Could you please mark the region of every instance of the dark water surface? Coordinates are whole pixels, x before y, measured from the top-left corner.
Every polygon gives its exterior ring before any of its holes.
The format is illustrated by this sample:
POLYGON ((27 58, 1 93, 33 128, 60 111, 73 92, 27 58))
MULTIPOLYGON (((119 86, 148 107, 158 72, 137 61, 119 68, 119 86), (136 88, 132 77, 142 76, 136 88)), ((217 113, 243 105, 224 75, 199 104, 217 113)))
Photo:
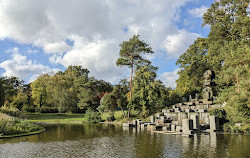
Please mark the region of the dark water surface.
POLYGON ((169 157, 173 158, 178 157, 182 157, 193 158, 198 157, 207 158, 216 157, 220 158, 224 157, 241 158, 250 158, 250 135, 228 134, 218 134, 214 133, 206 135, 196 135, 192 138, 183 137, 180 135, 166 135, 153 133, 149 131, 142 131, 134 129, 125 129, 121 126, 117 125, 87 124, 82 125, 46 125, 46 132, 36 135, 24 137, 5 139, 0 140, 0 158, 10 158, 32 158, 49 157, 53 158, 76 157, 116 158, 123 157, 128 158, 132 157, 139 158, 146 158, 169 157))

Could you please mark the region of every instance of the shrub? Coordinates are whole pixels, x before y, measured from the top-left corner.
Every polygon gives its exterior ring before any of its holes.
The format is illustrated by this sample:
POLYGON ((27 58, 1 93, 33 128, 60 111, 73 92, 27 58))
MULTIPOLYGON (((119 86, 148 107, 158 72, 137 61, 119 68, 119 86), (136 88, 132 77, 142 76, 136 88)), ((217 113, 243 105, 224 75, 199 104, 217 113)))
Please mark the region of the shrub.
POLYGON ((210 115, 214 115, 218 116, 219 120, 220 120, 220 124, 222 124, 226 122, 228 122, 226 113, 225 109, 221 108, 211 108, 213 109, 209 109, 209 111, 208 111, 210 115))
POLYGON ((38 131, 43 129, 43 128, 31 123, 26 122, 22 121, 18 118, 9 116, 9 115, 2 113, 0 113, 0 135, 11 135, 15 134, 26 133, 38 131))
POLYGON ((113 114, 111 114, 107 117, 107 121, 109 121, 110 122, 115 120, 115 118, 113 114))
POLYGON ((231 122, 228 122, 224 124, 224 131, 231 132, 237 132, 250 133, 250 124, 248 123, 244 124, 243 122, 242 125, 243 126, 236 126, 236 124, 231 122))
POLYGON ((86 112, 86 115, 85 116, 88 122, 93 122, 94 123, 102 121, 101 120, 101 113, 93 110, 92 109, 88 109, 86 112))
POLYGON ((25 112, 36 112, 35 107, 33 106, 29 106, 25 105, 22 107, 22 111, 25 112))
POLYGON ((11 116, 23 118, 25 118, 25 115, 21 113, 21 111, 16 108, 4 106, 0 108, 0 111, 11 116))

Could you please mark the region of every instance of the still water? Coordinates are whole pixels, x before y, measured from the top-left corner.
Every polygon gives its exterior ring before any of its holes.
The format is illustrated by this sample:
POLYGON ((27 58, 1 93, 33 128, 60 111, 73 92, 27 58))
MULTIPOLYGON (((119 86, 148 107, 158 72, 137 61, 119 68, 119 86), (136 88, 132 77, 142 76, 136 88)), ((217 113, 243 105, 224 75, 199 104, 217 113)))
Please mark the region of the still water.
POLYGON ((250 158, 250 135, 228 134, 221 134, 215 133, 204 135, 196 135, 192 138, 183 137, 180 135, 166 135, 153 133, 149 131, 142 131, 131 128, 132 129, 126 129, 119 125, 85 124, 83 125, 46 125, 46 131, 41 134, 30 136, 16 138, 4 139, 0 140, 0 158, 32 158, 49 157, 53 158, 76 157, 116 158, 135 158, 148 158, 169 157, 173 158, 178 157, 182 157, 193 158, 198 157, 207 158, 216 157, 221 158, 225 157, 240 158, 250 158))

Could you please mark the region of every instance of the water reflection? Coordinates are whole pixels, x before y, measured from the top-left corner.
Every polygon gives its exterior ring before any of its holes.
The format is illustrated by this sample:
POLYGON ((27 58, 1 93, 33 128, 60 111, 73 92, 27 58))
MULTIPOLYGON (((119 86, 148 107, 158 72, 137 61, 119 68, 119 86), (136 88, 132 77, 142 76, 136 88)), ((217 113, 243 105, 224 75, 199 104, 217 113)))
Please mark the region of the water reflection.
POLYGON ((230 134, 222 134, 212 133, 204 135, 196 135, 192 138, 184 137, 180 135, 167 135, 152 133, 151 131, 143 130, 136 128, 124 128, 118 125, 86 124, 82 125, 46 125, 46 132, 38 135, 0 140, 0 157, 62 157, 113 157, 136 157, 140 158, 155 157, 204 157, 202 158, 211 157, 249 157, 248 149, 250 145, 250 136, 246 135, 230 134))

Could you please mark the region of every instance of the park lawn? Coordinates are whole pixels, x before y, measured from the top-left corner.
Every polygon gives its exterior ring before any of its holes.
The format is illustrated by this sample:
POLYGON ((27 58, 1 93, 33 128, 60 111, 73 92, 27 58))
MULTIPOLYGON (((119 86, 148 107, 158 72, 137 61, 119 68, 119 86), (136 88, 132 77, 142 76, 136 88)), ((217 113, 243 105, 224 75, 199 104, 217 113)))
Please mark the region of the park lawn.
POLYGON ((26 114, 27 118, 27 121, 37 123, 79 123, 86 122, 85 115, 86 114, 77 114, 59 113, 28 113, 26 114))
MULTIPOLYGON (((119 121, 119 120, 123 119, 123 112, 121 111, 115 111, 114 114, 115 120, 119 121)), ((108 119, 106 118, 110 116, 108 112, 104 112, 106 113, 103 113, 101 117, 103 119, 101 120, 106 120, 108 119)))

